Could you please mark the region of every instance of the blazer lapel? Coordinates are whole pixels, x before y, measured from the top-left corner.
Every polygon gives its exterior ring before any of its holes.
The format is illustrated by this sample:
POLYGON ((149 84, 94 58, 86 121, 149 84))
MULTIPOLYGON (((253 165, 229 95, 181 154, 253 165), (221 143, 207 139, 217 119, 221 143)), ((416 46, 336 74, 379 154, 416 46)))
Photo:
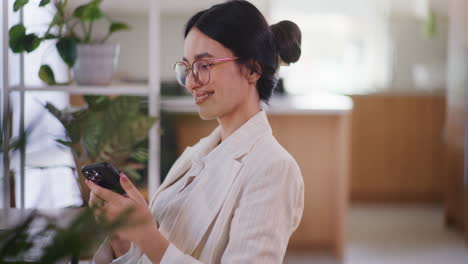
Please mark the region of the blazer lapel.
POLYGON ((161 184, 152 197, 149 206, 151 208, 157 197, 160 192, 169 186, 178 179, 190 168, 191 164, 191 160, 193 149, 193 147, 187 147, 181 155, 176 161, 171 168, 166 176, 165 180, 161 184))
POLYGON ((212 222, 221 208, 235 179, 239 171, 242 167, 242 163, 236 159, 232 158, 227 161, 225 157, 220 157, 206 164, 204 170, 203 175, 199 175, 200 178, 197 184, 188 196, 179 211, 172 229, 170 230, 168 240, 178 246, 181 251, 192 254, 203 237, 212 222))
POLYGON ((192 147, 187 147, 173 165, 166 176, 164 181, 157 190, 153 196, 150 203, 150 209, 153 203, 156 199, 159 193, 168 187, 182 177, 190 168, 192 164, 192 159, 200 155, 206 154, 212 146, 218 142, 221 136, 221 130, 218 126, 209 136, 202 139, 197 144, 192 147))

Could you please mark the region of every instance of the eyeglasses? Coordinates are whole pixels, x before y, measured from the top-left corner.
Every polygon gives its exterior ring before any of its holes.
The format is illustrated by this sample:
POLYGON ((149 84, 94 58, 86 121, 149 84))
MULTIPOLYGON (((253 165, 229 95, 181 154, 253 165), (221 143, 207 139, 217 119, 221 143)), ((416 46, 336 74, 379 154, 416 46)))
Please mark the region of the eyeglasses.
POLYGON ((178 83, 184 87, 186 87, 186 85, 190 72, 192 72, 192 76, 197 83, 202 86, 209 83, 211 78, 210 73, 211 67, 219 63, 231 61, 239 59, 236 57, 229 58, 214 59, 210 60, 206 59, 195 60, 190 67, 187 62, 178 62, 174 64, 174 69, 178 83))

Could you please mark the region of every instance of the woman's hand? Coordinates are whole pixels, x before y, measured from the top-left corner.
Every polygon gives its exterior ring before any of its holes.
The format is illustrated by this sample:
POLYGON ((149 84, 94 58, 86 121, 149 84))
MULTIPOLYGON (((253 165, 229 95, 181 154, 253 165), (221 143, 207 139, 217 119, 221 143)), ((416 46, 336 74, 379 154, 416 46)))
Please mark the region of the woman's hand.
MULTIPOLYGON (((114 259, 115 259, 125 254, 129 250, 130 246, 130 241, 121 239, 121 238, 116 235, 112 234, 111 234, 109 238, 109 243, 113 253, 114 259)), ((95 193, 91 191, 90 196, 90 198, 88 204, 90 208, 99 208, 103 206, 104 202, 101 198, 97 197, 95 193)), ((98 216, 97 214, 97 218, 99 218, 98 216)))
POLYGON ((93 182, 88 180, 85 182, 91 191, 89 205, 98 207, 98 217, 102 217, 107 221, 114 221, 124 213, 129 213, 125 216, 126 222, 126 226, 116 231, 115 234, 122 240, 136 241, 147 232, 146 231, 155 227, 152 215, 143 196, 138 190, 122 172, 120 175, 120 184, 126 192, 127 196, 121 195, 97 185, 93 182))
POLYGON ((153 222, 153 217, 143 196, 138 190, 122 172, 120 175, 120 184, 126 192, 127 197, 101 187, 91 181, 87 180, 86 183, 91 190, 92 201, 97 203, 97 198, 103 199, 103 203, 100 205, 98 213, 100 217, 104 217, 107 221, 113 221, 123 213, 129 212, 126 216, 128 225, 116 231, 114 235, 118 236, 120 239, 134 242, 153 263, 159 263, 170 244, 159 231, 157 227, 153 222))

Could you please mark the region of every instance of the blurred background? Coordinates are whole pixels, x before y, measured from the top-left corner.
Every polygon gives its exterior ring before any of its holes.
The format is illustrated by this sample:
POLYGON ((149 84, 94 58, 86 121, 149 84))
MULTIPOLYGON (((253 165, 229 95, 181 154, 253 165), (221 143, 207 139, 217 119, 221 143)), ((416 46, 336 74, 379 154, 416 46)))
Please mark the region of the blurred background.
MULTIPOLYGON (((305 207, 301 224, 292 237, 284 263, 408 264, 431 263, 468 263, 468 157, 465 152, 468 141, 467 123, 468 83, 468 3, 463 0, 255 0, 250 2, 257 6, 271 24, 287 19, 298 24, 302 32, 302 56, 298 63, 280 69, 280 82, 269 106, 265 105, 275 137, 297 160, 301 168, 305 185, 305 207)), ((196 12, 223 1, 216 0, 180 1, 161 0, 156 3, 145 0, 104 0, 100 7, 112 21, 125 22, 130 27, 109 37, 108 42, 119 44, 118 60, 110 85, 64 85, 69 79, 67 67, 54 47, 57 40, 46 40, 34 51, 20 55, 11 51, 8 30, 22 20, 28 33, 45 34, 55 13, 53 6, 39 7, 40 0, 30 0, 21 13, 13 11, 14 0, 2 5, 2 34, 0 38, 2 51, 2 142, 20 142, 16 148, 2 143, 2 207, 54 209, 83 205, 76 154, 56 139, 66 140, 67 130, 44 106, 49 101, 59 109, 81 109, 89 107, 90 100, 82 95, 119 97, 130 96, 139 98, 141 112, 160 118, 160 130, 154 129, 134 147, 140 155, 130 155, 127 159, 140 189, 148 195, 154 192, 175 160, 187 146, 194 144, 217 126, 216 122, 200 120, 192 98, 176 82, 172 65, 183 57, 183 28, 188 19, 196 12), (49 64, 53 68, 58 86, 46 85, 37 74, 42 64, 49 64)), ((109 25, 97 21, 93 33, 98 39, 106 36, 109 25)), ((89 1, 71 0, 69 10, 89 1)))

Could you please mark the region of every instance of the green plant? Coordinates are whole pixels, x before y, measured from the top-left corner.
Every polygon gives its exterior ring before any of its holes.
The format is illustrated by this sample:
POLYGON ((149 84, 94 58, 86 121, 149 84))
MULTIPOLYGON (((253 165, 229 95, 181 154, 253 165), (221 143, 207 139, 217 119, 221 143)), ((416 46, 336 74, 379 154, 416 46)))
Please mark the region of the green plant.
MULTIPOLYGON (((41 120, 41 116, 36 116, 31 120, 33 120, 25 129, 24 131, 20 131, 18 136, 10 138, 8 144, 8 151, 12 152, 17 151, 26 146, 27 137, 34 129, 41 120)), ((3 155, 4 149, 4 137, 5 129, 1 123, 0 126, 0 155, 3 155)), ((9 109, 4 116, 6 123, 10 124, 10 134, 11 132, 11 122, 13 114, 11 109, 9 109)))
MULTIPOLYGON (((76 7, 71 13, 68 6, 68 0, 41 0, 38 7, 44 7, 49 5, 53 5, 55 9, 55 13, 45 32, 41 37, 34 33, 27 33, 24 24, 18 24, 11 27, 9 31, 9 46, 14 53, 31 52, 35 50, 43 42, 47 40, 56 40, 55 46, 60 56, 68 67, 69 79, 68 84, 72 82, 71 73, 71 69, 75 63, 77 56, 77 44, 82 43, 82 44, 103 43, 115 32, 129 29, 128 25, 124 23, 114 21, 110 18, 101 10, 100 6, 103 0, 90 0, 89 3, 76 7), (108 32, 105 37, 99 39, 93 38, 93 30, 95 23, 100 20, 107 20, 109 24, 108 32), (81 33, 77 32, 77 28, 81 28, 81 33)), ((39 75, 40 79, 50 85, 58 84, 52 69, 49 65, 45 64, 40 66, 39 75)), ((15 12, 24 7, 30 0, 15 0, 13 8, 15 12)))
MULTIPOLYGON (((84 164, 105 161, 112 163, 118 169, 124 172, 129 176, 137 180, 140 176, 133 161, 140 163, 146 162, 148 158, 147 148, 141 145, 148 138, 149 130, 158 119, 155 117, 151 117, 142 111, 141 106, 141 99, 137 97, 127 96, 119 96, 115 98, 110 98, 106 96, 83 96, 88 106, 81 109, 72 109, 68 108, 63 110, 58 109, 50 103, 45 104, 45 108, 59 120, 66 129, 67 139, 56 139, 61 144, 70 147, 74 155, 78 170, 84 164)), ((83 189, 87 190, 87 188, 82 188, 82 193, 86 201, 87 195, 83 193, 83 189)), ((82 181, 79 185, 83 187, 82 181)))
POLYGON ((427 17, 425 18, 423 26, 424 26, 424 31, 425 35, 429 38, 433 38, 436 36, 437 32, 437 26, 438 22, 437 15, 434 9, 432 8, 431 7, 428 11, 427 17))
POLYGON ((50 264, 74 257, 83 256, 89 256, 96 247, 108 233, 129 225, 126 220, 131 209, 127 210, 113 221, 96 221, 94 214, 94 208, 82 208, 77 212, 70 212, 76 214, 69 223, 59 223, 59 218, 41 214, 37 211, 33 211, 26 217, 13 226, 0 231, 0 263, 31 263, 50 264))

